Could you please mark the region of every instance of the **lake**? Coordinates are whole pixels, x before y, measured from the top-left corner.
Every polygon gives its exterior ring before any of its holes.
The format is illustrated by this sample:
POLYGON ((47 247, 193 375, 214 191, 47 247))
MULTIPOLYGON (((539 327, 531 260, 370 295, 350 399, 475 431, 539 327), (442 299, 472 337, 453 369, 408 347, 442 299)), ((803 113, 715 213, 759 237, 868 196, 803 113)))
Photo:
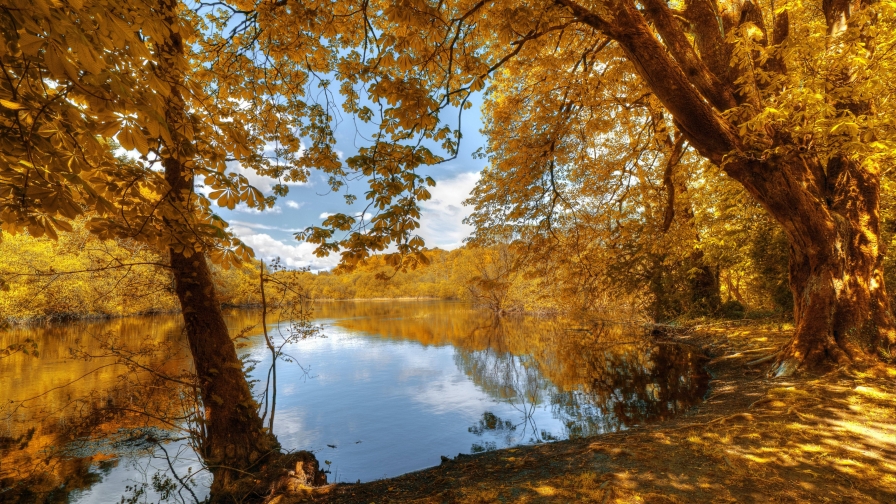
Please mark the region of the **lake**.
MULTIPOLYGON (((322 326, 320 334, 284 347, 292 362, 278 361, 274 431, 286 450, 313 450, 333 481, 366 481, 393 476, 440 464, 440 457, 612 432, 678 414, 701 400, 709 385, 702 358, 690 347, 652 341, 639 327, 533 317, 497 317, 463 303, 439 301, 318 302, 312 322, 322 326)), ((179 316, 164 315, 13 329, 0 334, 0 349, 21 342, 38 349, 38 357, 18 352, 0 359, 0 387, 6 399, 0 411, 0 488, 9 495, 53 489, 67 501, 89 503, 119 502, 123 496, 154 500, 167 491, 162 477, 153 486, 153 475, 174 472, 184 481, 191 480, 191 492, 173 489, 172 500, 188 502, 207 493, 208 478, 178 427, 190 421, 191 394, 176 380, 191 369, 179 316)), ((226 315, 233 334, 243 333, 240 351, 253 366, 250 376, 257 391, 264 387, 272 359, 263 339, 258 310, 230 310, 226 315)), ((269 332, 276 339, 284 327, 269 318, 269 332)))

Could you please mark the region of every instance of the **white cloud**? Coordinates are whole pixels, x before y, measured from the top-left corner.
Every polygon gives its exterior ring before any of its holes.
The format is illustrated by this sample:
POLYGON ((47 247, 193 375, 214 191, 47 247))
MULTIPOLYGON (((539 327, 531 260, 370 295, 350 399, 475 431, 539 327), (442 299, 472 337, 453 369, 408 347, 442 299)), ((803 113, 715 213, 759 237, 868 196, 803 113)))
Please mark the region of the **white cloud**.
POLYGON ((304 202, 300 203, 293 201, 289 200, 285 202, 286 206, 293 209, 297 209, 301 208, 305 203, 304 202))
POLYGON ((314 255, 315 245, 308 243, 298 243, 291 241, 283 241, 276 239, 269 234, 260 231, 274 231, 296 233, 305 230, 298 228, 288 228, 235 220, 229 220, 230 230, 254 250, 257 258, 268 260, 279 257, 284 265, 293 268, 310 267, 312 271, 329 270, 337 265, 340 258, 338 254, 320 258, 314 255))
MULTIPOLYGON (((336 214, 334 213, 324 212, 319 215, 319 219, 325 219, 331 216, 336 214)), ((374 215, 368 212, 363 213, 363 219, 368 222, 374 215)), ((362 212, 355 212, 352 217, 358 218, 362 218, 362 212)))
POLYGON ((282 208, 276 205, 271 208, 267 208, 263 211, 256 208, 252 208, 243 203, 240 203, 235 206, 234 211, 243 213, 254 214, 278 214, 282 213, 282 208))
MULTIPOLYGON (((459 247, 472 230, 470 226, 462 224, 462 220, 471 213, 472 208, 463 206, 462 202, 466 199, 480 177, 479 173, 471 172, 460 174, 452 178, 438 181, 436 187, 431 188, 432 198, 422 203, 421 226, 417 233, 425 239, 428 247, 439 247, 449 249, 459 247)), ((290 241, 280 241, 267 232, 285 232, 294 233, 302 230, 267 224, 260 224, 237 220, 230 221, 232 231, 248 245, 252 247, 258 257, 268 260, 278 256, 286 266, 295 268, 308 266, 315 271, 332 269, 338 264, 340 257, 337 253, 321 259, 313 255, 317 245, 290 241)), ((236 209, 247 213, 258 214, 262 213, 242 205, 236 209)), ((282 213, 282 208, 278 206, 262 212, 266 214, 282 213)), ((289 208, 302 207, 300 203, 285 201, 284 204, 289 208)), ((319 219, 326 219, 332 213, 324 212, 319 215, 319 219)), ((372 216, 365 213, 364 218, 368 221, 372 216)))
POLYGON ((237 220, 228 220, 228 222, 232 228, 238 227, 242 229, 248 229, 252 234, 258 230, 269 230, 293 233, 299 232, 304 230, 304 228, 288 228, 256 223, 237 220))
MULTIPOLYGON (((229 162, 227 165, 228 170, 244 176, 250 185, 258 189, 267 195, 270 193, 275 184, 282 183, 288 186, 301 186, 310 184, 310 182, 293 182, 279 181, 275 178, 259 175, 255 170, 245 168, 238 162, 229 162)), ((273 146, 269 144, 267 149, 265 150, 265 154, 272 155, 273 151, 273 146)))
POLYGON ((472 226, 463 224, 462 220, 472 212, 472 208, 463 206, 462 202, 469 197, 470 193, 480 178, 480 172, 470 172, 460 174, 452 178, 438 181, 435 187, 430 189, 432 196, 430 200, 421 202, 422 213, 418 233, 425 240, 428 247, 437 247, 450 249, 459 247, 463 245, 462 241, 472 232, 472 226))
POLYGON ((228 168, 246 177, 249 184, 263 192, 266 195, 270 193, 274 185, 278 183, 276 179, 260 175, 255 170, 243 168, 240 163, 233 163, 228 165, 228 168))
POLYGON ((248 245, 252 247, 257 257, 267 260, 279 257, 286 266, 294 268, 310 267, 312 271, 327 270, 333 268, 338 264, 340 257, 337 253, 321 258, 315 256, 314 251, 317 246, 309 243, 299 243, 295 245, 290 245, 275 239, 266 233, 253 233, 251 229, 241 226, 233 226, 233 232, 248 245))

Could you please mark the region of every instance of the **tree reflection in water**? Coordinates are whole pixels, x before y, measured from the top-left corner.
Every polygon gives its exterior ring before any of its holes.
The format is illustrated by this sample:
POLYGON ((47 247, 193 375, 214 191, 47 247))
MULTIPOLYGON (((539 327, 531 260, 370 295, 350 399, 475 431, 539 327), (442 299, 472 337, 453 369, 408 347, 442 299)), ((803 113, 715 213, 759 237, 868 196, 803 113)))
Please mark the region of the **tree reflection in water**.
MULTIPOLYGON (((487 349, 482 351, 468 352, 459 351, 455 353, 455 363, 479 387, 495 398, 510 405, 520 413, 519 421, 515 424, 508 420, 502 420, 489 411, 485 412, 477 425, 469 427, 468 431, 481 437, 485 432, 502 437, 506 446, 526 442, 536 443, 542 441, 536 422, 533 415, 537 407, 545 401, 545 392, 552 386, 539 372, 536 364, 530 356, 517 356, 506 352, 500 353, 487 349)), ((496 445, 487 443, 483 445, 473 444, 472 452, 484 451, 483 447, 494 449, 496 445)))
MULTIPOLYGON (((455 361, 459 368, 490 395, 510 404, 521 413, 518 421, 500 419, 488 411, 469 431, 480 436, 487 432, 501 440, 504 446, 589 436, 621 430, 651 419, 663 419, 676 414, 696 403, 706 393, 709 377, 702 369, 703 358, 692 348, 684 345, 656 342, 624 326, 597 324, 584 329, 569 330, 569 320, 537 323, 520 319, 495 318, 488 327, 488 333, 493 339, 485 349, 469 351, 458 345, 455 361), (563 421, 564 432, 554 433, 539 430, 533 418, 535 409, 546 402, 550 403, 555 416, 563 421), (520 345, 516 335, 521 331, 528 333, 527 345, 520 345), (533 324, 540 330, 531 331, 533 324)), ((472 452, 497 448, 495 441, 473 444, 472 452)), ((471 332, 471 340, 482 342, 477 330, 471 332)))
MULTIPOLYGON (((7 402, 0 406, 0 417, 4 420, 0 432, 0 502, 67 502, 71 494, 87 489, 99 482, 123 459, 134 459, 166 451, 164 444, 173 443, 159 468, 169 469, 168 464, 185 466, 176 462, 178 451, 192 452, 183 438, 196 410, 188 354, 181 340, 179 323, 171 317, 141 317, 95 324, 57 325, 29 329, 26 334, 42 349, 38 359, 20 353, 3 360, 4 380, 13 385, 5 389, 7 402)), ((170 478, 166 481, 132 481, 132 490, 145 493, 151 487, 174 489, 170 478)), ((13 330, 2 334, 2 344, 20 337, 25 331, 13 330)), ((177 485, 176 490, 187 492, 187 485, 177 485)))
MULTIPOLYGON (((350 337, 413 343, 393 346, 397 349, 452 346, 453 359, 443 363, 452 371, 443 376, 466 376, 479 392, 461 397, 452 417, 461 432, 452 448, 482 451, 523 443, 536 443, 618 430, 654 418, 664 418, 686 409, 704 394, 708 383, 698 355, 688 347, 657 343, 630 326, 600 324, 584 327, 576 320, 517 317, 498 318, 460 303, 319 303, 319 322, 342 327, 350 337)), ((11 402, 0 409, 0 502, 27 502, 34 493, 63 502, 71 492, 90 487, 94 495, 104 484, 118 492, 131 485, 131 495, 150 490, 155 482, 139 480, 167 467, 167 455, 174 459, 182 448, 186 456, 195 457, 186 440, 164 443, 182 436, 195 407, 188 357, 181 334, 179 318, 162 316, 0 332, 0 349, 29 338, 41 349, 39 359, 19 351, 0 360, 0 387, 11 402), (156 455, 155 467, 133 470, 122 453, 124 447, 156 455), (123 467, 112 470, 120 459, 123 467)), ((258 322, 258 312, 244 310, 230 314, 234 331, 258 322)), ((181 462, 174 474, 187 479, 189 462, 181 462)), ((186 492, 173 498, 187 503, 195 499, 186 492)), ((400 402, 395 412, 383 412, 382 419, 402 414, 400 402)), ((156 495, 173 488, 160 480, 156 495)), ((377 346, 387 356, 391 345, 377 346)), ((263 348, 258 335, 253 348, 263 348)), ((411 353, 423 359, 426 353, 411 353)))

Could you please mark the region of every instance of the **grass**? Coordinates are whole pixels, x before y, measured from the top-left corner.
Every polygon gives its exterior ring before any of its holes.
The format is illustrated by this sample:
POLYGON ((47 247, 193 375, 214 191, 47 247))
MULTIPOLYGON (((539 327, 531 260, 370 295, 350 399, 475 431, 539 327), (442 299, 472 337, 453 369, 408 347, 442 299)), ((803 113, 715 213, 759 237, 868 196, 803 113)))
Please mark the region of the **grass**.
POLYGON ((715 378, 705 402, 673 420, 597 437, 501 450, 447 462, 437 467, 389 479, 360 484, 338 484, 315 489, 304 497, 283 497, 280 502, 314 502, 491 503, 592 502, 603 503, 782 502, 831 503, 896 502, 896 368, 882 366, 861 370, 839 370, 826 375, 776 379, 766 377, 763 367, 747 365, 788 340, 790 327, 751 322, 736 326, 713 326, 676 339, 705 348, 711 359, 707 367, 715 378))

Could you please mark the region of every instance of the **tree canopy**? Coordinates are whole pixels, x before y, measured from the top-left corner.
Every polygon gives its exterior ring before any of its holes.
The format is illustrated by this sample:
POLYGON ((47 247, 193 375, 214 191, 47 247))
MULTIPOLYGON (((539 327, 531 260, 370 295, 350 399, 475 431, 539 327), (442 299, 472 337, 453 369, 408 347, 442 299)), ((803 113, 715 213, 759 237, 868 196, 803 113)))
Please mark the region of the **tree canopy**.
POLYGON ((226 231, 227 224, 214 214, 211 201, 232 210, 239 203, 262 210, 273 205, 273 196, 286 193, 285 184, 274 187, 274 195, 264 195, 235 169, 236 165, 285 182, 305 180, 309 158, 301 158, 300 117, 318 115, 318 109, 301 101, 308 75, 279 60, 274 77, 255 64, 271 55, 257 54, 245 30, 228 39, 220 34, 229 17, 203 4, 176 7, 180 14, 171 25, 151 2, 125 6, 112 2, 10 2, 2 10, 2 63, 4 74, 0 88, 3 127, 2 218, 4 232, 14 233, 26 228, 34 237, 71 229, 67 221, 89 212, 88 226, 100 236, 136 238, 162 249, 170 245, 179 250, 207 250, 217 262, 229 263, 252 256, 251 250, 226 231), (167 145, 180 135, 187 141, 191 176, 208 189, 207 195, 190 190, 195 206, 187 212, 167 196, 171 189, 160 171, 167 145), (164 62, 157 49, 172 32, 181 35, 188 52, 175 64, 186 77, 178 83, 160 72, 164 62), (165 103, 179 87, 177 93, 190 113, 185 123, 173 125, 165 103), (136 162, 116 155, 117 145, 141 157, 136 162))
POLYGON ((448 156, 460 131, 446 113, 466 104, 470 94, 485 88, 489 167, 473 199, 480 235, 496 231, 505 238, 539 234, 573 245, 573 261, 585 250, 611 250, 626 232, 646 226, 669 232, 671 215, 688 215, 674 196, 687 190, 686 176, 710 162, 722 172, 699 181, 704 189, 722 188, 729 177, 780 225, 790 245, 790 286, 795 301, 796 335, 778 359, 777 372, 786 374, 800 367, 870 359, 896 339, 883 279, 880 216, 880 176, 893 161, 894 131, 891 110, 896 13, 893 2, 824 2, 820 3, 599 1, 558 0, 553 2, 340 2, 336 11, 308 2, 320 23, 335 31, 332 69, 346 99, 345 109, 380 127, 371 145, 346 163, 371 179, 370 201, 379 211, 369 232, 345 216, 336 216, 305 234, 325 251, 345 247, 344 258, 355 261, 386 235, 414 248, 415 199, 427 197, 418 187, 417 168, 431 159, 428 147, 441 140, 448 156), (352 231, 345 239, 333 240, 334 231, 352 231))

